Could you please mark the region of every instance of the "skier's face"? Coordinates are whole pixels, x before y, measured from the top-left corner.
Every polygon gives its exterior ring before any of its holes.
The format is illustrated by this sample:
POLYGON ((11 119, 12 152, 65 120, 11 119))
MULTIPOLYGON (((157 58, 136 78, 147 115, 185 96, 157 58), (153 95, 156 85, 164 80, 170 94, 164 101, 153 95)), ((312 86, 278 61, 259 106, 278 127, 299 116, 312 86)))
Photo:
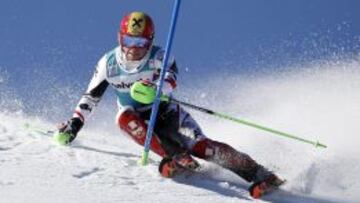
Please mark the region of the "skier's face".
POLYGON ((147 48, 145 47, 122 47, 122 50, 125 55, 126 59, 130 61, 136 61, 140 60, 145 56, 147 52, 147 48))
POLYGON ((125 53, 126 59, 130 61, 134 61, 141 60, 146 54, 151 44, 151 41, 145 38, 141 37, 136 37, 132 36, 124 35, 123 36, 119 35, 120 42, 122 49, 123 53, 125 53))

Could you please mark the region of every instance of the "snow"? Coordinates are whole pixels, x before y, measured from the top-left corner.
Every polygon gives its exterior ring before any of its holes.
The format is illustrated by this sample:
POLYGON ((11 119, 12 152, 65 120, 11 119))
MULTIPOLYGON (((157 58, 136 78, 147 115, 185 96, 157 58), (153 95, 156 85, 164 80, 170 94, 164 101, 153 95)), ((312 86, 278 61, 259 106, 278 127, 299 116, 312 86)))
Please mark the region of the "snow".
MULTIPOLYGON (((319 62, 306 64, 287 72, 247 78, 236 76, 227 79, 229 84, 237 84, 237 92, 219 88, 215 91, 203 88, 201 94, 205 97, 212 95, 219 98, 224 97, 223 101, 216 100, 209 104, 213 109, 258 122, 264 125, 292 133, 313 140, 318 140, 328 145, 328 149, 321 149, 295 141, 275 136, 268 133, 214 118, 200 113, 192 112, 209 137, 230 143, 234 147, 251 155, 254 159, 288 180, 282 190, 255 202, 360 202, 360 179, 358 173, 360 169, 359 144, 360 120, 360 80, 359 59, 352 60, 319 62), (225 100, 230 93, 232 101, 225 100)), ((249 184, 230 172, 212 164, 201 161, 204 168, 199 174, 188 174, 172 179, 162 178, 156 171, 160 158, 151 153, 149 166, 142 166, 138 164, 142 150, 119 131, 113 122, 97 126, 93 120, 83 129, 74 143, 70 146, 59 146, 52 142, 51 136, 31 132, 23 126, 28 123, 39 128, 53 130, 56 123, 47 122, 44 116, 33 117, 4 109, 0 113, 0 202, 70 202, 234 202, 254 202, 247 192, 249 184)), ((100 111, 94 117, 108 119, 109 115, 100 111)), ((196 96, 191 101, 196 104, 196 96)))

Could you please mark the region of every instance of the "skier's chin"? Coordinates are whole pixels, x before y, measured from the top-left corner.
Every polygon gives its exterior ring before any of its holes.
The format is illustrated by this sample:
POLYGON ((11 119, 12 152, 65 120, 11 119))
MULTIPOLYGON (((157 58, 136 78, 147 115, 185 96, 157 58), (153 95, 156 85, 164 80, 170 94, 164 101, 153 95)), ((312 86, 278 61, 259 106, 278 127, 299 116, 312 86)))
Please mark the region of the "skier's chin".
POLYGON ((145 56, 137 54, 132 54, 130 53, 126 55, 126 59, 129 61, 138 61, 140 60, 145 56))

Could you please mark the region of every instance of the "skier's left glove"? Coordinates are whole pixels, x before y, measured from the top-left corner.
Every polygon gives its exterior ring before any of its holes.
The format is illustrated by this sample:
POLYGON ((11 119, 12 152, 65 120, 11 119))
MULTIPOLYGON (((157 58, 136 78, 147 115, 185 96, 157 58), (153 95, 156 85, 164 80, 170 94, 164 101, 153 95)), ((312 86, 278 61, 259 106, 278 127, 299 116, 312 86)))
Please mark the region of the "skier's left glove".
POLYGON ((62 145, 66 145, 72 142, 76 137, 78 132, 79 132, 83 125, 83 122, 78 118, 75 117, 64 123, 59 124, 58 129, 59 131, 55 134, 53 138, 58 144, 62 145))

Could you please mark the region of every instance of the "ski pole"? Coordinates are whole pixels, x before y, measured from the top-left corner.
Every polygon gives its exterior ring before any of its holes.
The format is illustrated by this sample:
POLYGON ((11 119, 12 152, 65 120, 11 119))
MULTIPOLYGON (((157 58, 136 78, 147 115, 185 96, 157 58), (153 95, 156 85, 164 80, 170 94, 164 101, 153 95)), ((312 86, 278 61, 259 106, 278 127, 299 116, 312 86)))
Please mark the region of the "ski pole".
POLYGON ((33 126, 29 123, 24 123, 23 126, 23 128, 30 132, 33 132, 46 135, 50 135, 55 133, 55 131, 54 130, 50 130, 34 126, 33 126))
POLYGON ((318 141, 313 141, 303 138, 284 132, 267 127, 257 124, 253 122, 247 121, 243 119, 235 118, 231 116, 222 113, 216 112, 215 112, 211 110, 181 101, 177 100, 173 98, 168 98, 162 97, 164 101, 166 101, 180 104, 199 111, 225 119, 233 121, 237 123, 249 126, 265 131, 281 136, 292 139, 296 140, 313 145, 316 147, 319 147, 326 148, 327 146, 323 144, 318 141))
POLYGON ((153 130, 155 123, 158 111, 158 108, 160 103, 161 91, 162 89, 168 62, 169 55, 171 50, 172 42, 175 30, 178 13, 181 0, 175 0, 175 2, 172 13, 172 17, 171 21, 170 30, 168 35, 167 42, 166 46, 160 75, 159 84, 157 88, 156 95, 154 102, 152 106, 152 110, 149 123, 148 126, 145 143, 144 144, 144 150, 142 156, 141 163, 142 165, 146 165, 148 161, 148 157, 150 148, 150 143, 152 138, 153 130))
MULTIPOLYGON (((327 146, 323 144, 318 141, 313 141, 303 138, 284 132, 267 127, 242 119, 237 118, 221 113, 198 106, 178 100, 174 98, 165 95, 161 95, 161 101, 176 103, 202 112, 228 120, 241 124, 256 128, 257 129, 265 131, 281 136, 313 145, 316 147, 326 148, 327 146)), ((147 103, 149 102, 148 98, 156 97, 155 95, 151 95, 151 91, 148 86, 144 85, 140 83, 135 83, 132 88, 131 93, 133 98, 138 101, 142 103, 147 103)))

